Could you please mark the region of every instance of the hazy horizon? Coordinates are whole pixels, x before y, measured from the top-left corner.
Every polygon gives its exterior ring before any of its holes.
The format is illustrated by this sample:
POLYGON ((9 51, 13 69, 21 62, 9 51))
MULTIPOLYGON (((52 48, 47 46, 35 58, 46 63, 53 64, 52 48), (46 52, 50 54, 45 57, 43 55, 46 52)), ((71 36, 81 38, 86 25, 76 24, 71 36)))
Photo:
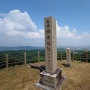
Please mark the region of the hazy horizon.
MULTIPOLYGON (((81 45, 73 46, 69 45, 66 45, 62 46, 56 46, 59 47, 90 47, 90 45, 81 45)), ((0 46, 1 47, 46 47, 44 46, 31 46, 29 45, 30 46, 25 45, 27 46, 23 45, 25 46, 19 45, 21 46, 0 46)))

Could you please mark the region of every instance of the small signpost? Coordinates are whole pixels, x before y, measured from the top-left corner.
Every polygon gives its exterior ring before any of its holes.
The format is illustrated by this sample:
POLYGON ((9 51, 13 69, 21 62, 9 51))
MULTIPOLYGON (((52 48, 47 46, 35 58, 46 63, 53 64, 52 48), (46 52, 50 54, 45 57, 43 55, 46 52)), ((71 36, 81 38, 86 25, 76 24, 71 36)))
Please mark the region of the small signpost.
POLYGON ((72 51, 72 63, 74 60, 74 51, 72 51))
POLYGON ((61 55, 60 59, 62 62, 62 52, 61 50, 60 57, 61 55))
POLYGON ((67 66, 71 66, 71 53, 70 48, 67 48, 66 50, 66 54, 67 66))
POLYGON ((6 54, 6 67, 8 70, 8 54, 6 54))
POLYGON ((88 63, 88 50, 87 49, 85 50, 86 54, 86 63, 88 63))
POLYGON ((40 61, 40 51, 38 49, 38 64, 40 61))
POLYGON ((59 90, 60 87, 65 79, 65 76, 62 76, 62 69, 57 68, 57 53, 56 38, 56 20, 52 17, 51 16, 44 19, 44 25, 45 29, 44 27, 45 31, 45 56, 46 66, 46 70, 41 72, 40 74, 40 78, 39 83, 38 81, 35 85, 43 89, 44 90, 59 90))
POLYGON ((26 52, 24 52, 24 65, 26 65, 26 52))

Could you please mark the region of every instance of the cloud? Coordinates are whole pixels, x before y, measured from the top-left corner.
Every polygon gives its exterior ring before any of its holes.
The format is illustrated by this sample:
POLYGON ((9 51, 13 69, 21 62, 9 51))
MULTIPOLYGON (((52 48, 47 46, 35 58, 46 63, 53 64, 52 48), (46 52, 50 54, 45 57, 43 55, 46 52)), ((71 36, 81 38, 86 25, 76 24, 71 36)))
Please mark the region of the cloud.
MULTIPOLYGON (((0 16, 2 16, 0 19, 0 37, 1 45, 21 45, 19 44, 26 45, 34 45, 38 46, 36 45, 40 46, 44 45, 44 29, 38 29, 36 24, 32 21, 31 17, 29 16, 27 12, 22 12, 19 10, 14 10, 10 11, 10 12, 6 14, 0 13, 0 16)), ((86 44, 90 45, 90 32, 88 31, 84 32, 80 34, 78 34, 77 30, 74 28, 71 30, 69 26, 65 25, 66 26, 60 27, 58 24, 58 22, 56 22, 57 34, 57 42, 58 46, 65 45, 77 45, 81 44, 82 45, 86 45, 86 44), (88 42, 88 43, 85 42, 89 41, 88 42)))
POLYGON ((69 26, 60 27, 57 23, 57 40, 58 46, 62 45, 60 46, 66 45, 73 46, 71 45, 75 46, 82 45, 80 46, 86 45, 90 45, 90 32, 88 31, 84 32, 80 34, 79 35, 77 31, 74 27, 71 31, 69 27, 69 26), (87 44, 87 42, 88 42, 88 43, 87 44))
POLYGON ((40 36, 41 36, 39 31, 38 31, 37 27, 30 17, 27 12, 25 12, 23 13, 18 10, 15 10, 11 11, 7 14, 6 14, 4 18, 0 19, 0 26, 1 30, 0 33, 5 34, 9 36, 21 36, 33 38, 40 38, 40 36))
POLYGON ((78 35, 76 29, 73 29, 71 32, 69 26, 60 27, 57 23, 56 27, 57 29, 57 38, 60 39, 65 39, 66 38, 71 39, 69 38, 74 39, 81 39, 81 36, 78 35))

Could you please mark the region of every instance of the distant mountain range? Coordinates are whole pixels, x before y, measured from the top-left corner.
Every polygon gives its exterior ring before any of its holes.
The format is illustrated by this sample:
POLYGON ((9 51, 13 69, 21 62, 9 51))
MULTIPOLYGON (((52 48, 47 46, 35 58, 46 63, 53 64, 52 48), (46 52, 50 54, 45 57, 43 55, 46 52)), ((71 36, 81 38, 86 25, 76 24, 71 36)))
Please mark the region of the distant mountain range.
POLYGON ((0 51, 4 51, 17 50, 26 50, 39 49, 43 49, 41 47, 37 47, 29 46, 24 46, 12 47, 4 46, 0 46, 0 51))
MULTIPOLYGON (((5 51, 18 50, 29 50, 40 49, 44 49, 44 47, 40 47, 28 46, 19 46, 15 47, 5 46, 0 46, 0 51, 5 51)), ((59 50, 64 50, 65 52, 66 48, 70 48, 72 50, 83 50, 87 49, 90 50, 90 46, 80 47, 82 46, 76 47, 62 46, 64 47, 58 47, 59 50)))
POLYGON ((90 51, 90 46, 62 46, 64 47, 59 47, 59 49, 64 50, 66 50, 66 48, 70 48, 72 50, 86 50, 86 49, 90 51))

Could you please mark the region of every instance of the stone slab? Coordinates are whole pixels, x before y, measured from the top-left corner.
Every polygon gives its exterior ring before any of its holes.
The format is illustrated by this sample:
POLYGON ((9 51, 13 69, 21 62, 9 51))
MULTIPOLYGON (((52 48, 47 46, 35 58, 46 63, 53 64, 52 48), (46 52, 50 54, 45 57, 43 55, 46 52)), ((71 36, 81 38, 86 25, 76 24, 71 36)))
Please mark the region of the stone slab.
POLYGON ((48 90, 54 90, 54 88, 44 85, 38 82, 34 85, 37 86, 43 89, 48 90))

